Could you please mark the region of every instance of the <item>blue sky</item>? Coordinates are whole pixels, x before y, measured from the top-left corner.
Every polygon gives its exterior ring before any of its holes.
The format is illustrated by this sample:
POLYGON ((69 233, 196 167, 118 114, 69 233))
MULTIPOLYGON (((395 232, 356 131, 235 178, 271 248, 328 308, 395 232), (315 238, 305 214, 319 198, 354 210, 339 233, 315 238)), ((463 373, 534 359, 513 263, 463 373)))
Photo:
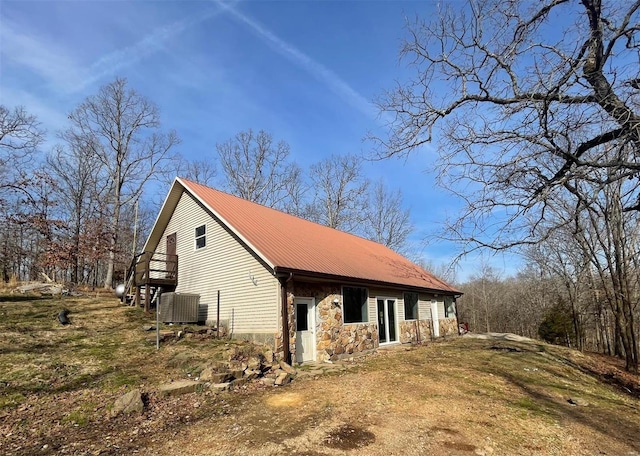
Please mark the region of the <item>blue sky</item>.
MULTIPOLYGON (((330 154, 367 153, 373 146, 362 139, 370 132, 384 134, 384 120, 371 102, 405 76, 406 65, 397 58, 404 32, 405 17, 436 15, 436 1, 244 1, 226 4, 214 1, 26 1, 0 0, 0 103, 10 107, 21 105, 37 116, 49 134, 48 148, 55 142, 55 132, 65 127, 68 112, 117 76, 127 77, 129 85, 159 105, 164 128, 176 130, 182 141, 177 151, 189 159, 204 159, 215 154, 215 145, 248 128, 263 129, 290 144, 293 159, 304 168, 330 154)), ((459 203, 435 187, 433 170, 434 150, 427 146, 408 159, 365 163, 365 171, 373 179, 383 178, 389 187, 401 189, 416 228, 413 240, 416 244, 437 230, 440 219, 454 212, 459 203)), ((455 245, 430 240, 422 254, 436 265, 449 262, 459 251, 455 245)), ((474 257, 463 261, 457 278, 463 279, 474 272, 474 257)), ((508 268, 503 259, 494 259, 497 270, 513 273, 513 260, 508 268)))

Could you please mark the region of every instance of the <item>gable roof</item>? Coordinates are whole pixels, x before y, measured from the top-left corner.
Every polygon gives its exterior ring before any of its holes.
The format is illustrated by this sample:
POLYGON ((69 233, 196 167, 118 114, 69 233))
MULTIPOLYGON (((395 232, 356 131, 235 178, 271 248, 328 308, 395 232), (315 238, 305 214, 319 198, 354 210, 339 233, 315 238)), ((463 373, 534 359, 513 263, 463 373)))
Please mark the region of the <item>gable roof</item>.
POLYGON ((448 294, 462 294, 457 290, 384 245, 263 206, 185 179, 176 178, 156 222, 154 229, 144 249, 156 247, 167 223, 183 191, 188 192, 233 232, 268 265, 277 273, 289 273, 332 278, 339 278, 399 286, 408 288, 441 292, 448 294))

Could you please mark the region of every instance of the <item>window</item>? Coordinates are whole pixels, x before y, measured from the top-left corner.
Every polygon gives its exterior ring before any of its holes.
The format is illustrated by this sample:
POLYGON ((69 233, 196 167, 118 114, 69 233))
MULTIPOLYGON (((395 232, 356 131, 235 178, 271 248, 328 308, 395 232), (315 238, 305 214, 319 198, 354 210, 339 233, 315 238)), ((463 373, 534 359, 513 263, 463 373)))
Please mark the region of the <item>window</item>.
POLYGON ((195 228, 195 248, 198 249, 204 248, 206 245, 206 225, 201 225, 201 226, 195 228))
POLYGON ((453 297, 449 296, 448 296, 444 298, 444 306, 445 318, 455 317, 455 303, 453 297))
POLYGON ((296 305, 296 331, 309 331, 308 324, 308 311, 309 311, 307 303, 300 303, 296 305))
POLYGON ((344 322, 345 324, 352 323, 363 323, 368 321, 368 314, 367 310, 368 302, 368 293, 366 288, 348 287, 343 287, 343 306, 344 322))
POLYGON ((414 320, 418 318, 418 293, 414 292, 404 292, 404 304, 405 320, 414 320))

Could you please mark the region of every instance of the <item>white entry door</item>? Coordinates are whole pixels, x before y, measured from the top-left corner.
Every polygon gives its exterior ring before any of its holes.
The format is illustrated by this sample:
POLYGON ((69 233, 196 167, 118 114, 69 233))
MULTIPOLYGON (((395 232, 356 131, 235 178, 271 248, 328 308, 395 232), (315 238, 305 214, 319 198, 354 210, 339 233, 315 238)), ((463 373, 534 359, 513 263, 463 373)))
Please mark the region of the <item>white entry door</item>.
POLYGON ((439 337, 439 327, 438 308, 438 304, 436 300, 432 300, 431 303, 431 314, 433 326, 433 336, 435 337, 439 337))
POLYGON ((316 355, 315 344, 315 300, 312 298, 295 298, 294 302, 296 327, 296 341, 295 345, 296 355, 296 361, 299 363, 315 360, 316 355))

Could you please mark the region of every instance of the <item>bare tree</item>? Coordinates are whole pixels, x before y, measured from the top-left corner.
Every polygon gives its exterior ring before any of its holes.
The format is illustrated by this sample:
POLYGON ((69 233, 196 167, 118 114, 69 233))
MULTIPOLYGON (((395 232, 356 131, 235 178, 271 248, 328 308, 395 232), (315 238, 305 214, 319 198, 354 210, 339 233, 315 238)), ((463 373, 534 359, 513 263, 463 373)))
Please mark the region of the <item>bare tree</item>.
MULTIPOLYGON (((636 198, 636 183, 615 175, 620 170, 608 169, 601 173, 610 176, 612 183, 601 189, 597 197, 585 205, 581 215, 575 218, 576 232, 580 245, 602 283, 605 298, 613 313, 616 333, 616 342, 620 344, 616 354, 625 358, 627 370, 638 371, 638 355, 637 336, 634 321, 639 296, 638 289, 639 272, 633 260, 640 254, 638 243, 640 232, 639 227, 640 221, 636 213, 625 214, 624 208, 628 207, 629 199, 636 198)), ((592 185, 581 182, 575 186, 589 195, 593 195, 592 185)))
POLYGON ((0 150, 3 152, 1 158, 5 164, 8 157, 14 159, 24 156, 30 152, 34 151, 40 144, 45 133, 40 129, 40 125, 35 116, 30 114, 22 107, 17 107, 12 110, 0 104, 0 150))
POLYGON ((24 166, 32 160, 28 160, 33 154, 44 138, 44 132, 40 129, 40 125, 35 116, 30 114, 22 107, 17 107, 12 110, 0 104, 0 189, 7 188, 21 189, 20 187, 26 185, 25 181, 28 180, 24 166))
POLYGON ((285 206, 290 195, 290 185, 299 175, 299 168, 293 163, 289 161, 290 147, 285 141, 274 143, 272 135, 262 130, 255 134, 252 129, 238 133, 235 137, 217 145, 217 150, 221 165, 224 172, 225 188, 231 193, 251 201, 270 207, 281 208, 285 206))
POLYGON ((67 147, 57 146, 47 157, 46 161, 49 172, 54 178, 56 182, 57 199, 60 205, 61 217, 66 221, 65 225, 68 232, 68 253, 71 266, 71 282, 76 283, 80 282, 82 267, 86 260, 83 255, 83 251, 90 250, 95 244, 94 233, 87 233, 86 228, 93 225, 89 221, 101 216, 98 203, 105 197, 103 188, 98 184, 100 169, 95 167, 94 158, 91 153, 84 148, 82 143, 75 143, 73 136, 67 138, 67 147), (88 241, 91 245, 84 245, 88 241))
MULTIPOLYGON (((416 71, 416 77, 387 93, 380 101, 381 109, 393 115, 389 139, 378 139, 379 155, 386 156, 407 154, 434 139, 440 143, 439 182, 465 201, 465 209, 447 228, 450 237, 466 243, 468 249, 481 248, 503 249, 524 244, 534 244, 568 223, 566 219, 549 217, 552 202, 570 198, 585 209, 592 203, 578 186, 585 181, 603 191, 617 181, 640 175, 637 152, 640 142, 640 81, 637 70, 637 57, 640 46, 640 2, 546 0, 540 3, 494 0, 469 0, 465 7, 447 6, 433 22, 416 21, 408 24, 409 37, 401 51, 416 71), (611 150, 633 150, 630 154, 612 154, 611 150)), ((623 200, 624 206, 615 210, 620 217, 640 210, 640 190, 634 186, 623 200)), ((637 359, 627 358, 627 369, 637 370, 637 359)), ((630 320, 618 317, 627 327, 630 320)), ((609 217, 608 223, 619 223, 609 217)), ((637 348, 628 352, 631 357, 637 348)))
POLYGON ((364 233, 367 238, 384 245, 400 253, 406 253, 407 243, 407 239, 413 230, 413 227, 410 220, 410 210, 404 207, 401 190, 397 190, 394 192, 388 190, 382 181, 378 181, 374 185, 365 210, 366 223, 364 225, 364 233))
POLYGON ((307 218, 313 221, 333 228, 351 232, 363 232, 363 223, 366 217, 365 210, 369 181, 362 175, 360 159, 354 155, 333 155, 318 163, 311 165, 310 170, 310 178, 314 192, 313 200, 307 210, 307 218))
POLYGON ((483 259, 480 264, 480 271, 470 279, 475 286, 471 287, 470 297, 476 306, 482 316, 485 331, 489 333, 492 329, 491 322, 496 319, 492 315, 500 310, 501 301, 500 296, 503 296, 500 278, 495 269, 491 266, 483 259))
MULTIPOLYGON (((415 78, 398 86, 379 100, 381 110, 393 114, 389 139, 378 139, 378 153, 382 156, 407 154, 433 139, 438 140, 440 153, 440 182, 466 200, 466 211, 451 227, 458 237, 480 246, 505 247, 521 241, 530 217, 543 215, 544 203, 550 192, 569 187, 570 179, 582 177, 585 169, 618 167, 627 175, 637 174, 640 169, 638 160, 616 161, 602 154, 602 145, 629 141, 637 148, 640 143, 640 85, 635 64, 640 41, 639 2, 547 0, 541 3, 494 0, 482 1, 470 0, 463 9, 458 4, 444 8, 433 22, 417 20, 408 24, 409 39, 403 44, 402 53, 416 72, 415 78), (487 224, 495 220, 496 207, 503 208, 503 229, 486 231, 487 224)), ((626 210, 638 209, 632 201, 626 210)))
POLYGON ((28 221, 35 221, 33 214, 34 207, 31 203, 32 194, 31 190, 38 180, 32 171, 36 166, 36 152, 44 137, 44 133, 41 129, 36 117, 30 114, 22 107, 17 107, 12 110, 0 104, 0 268, 3 281, 8 281, 11 274, 21 279, 26 269, 27 244, 35 242, 33 226, 28 221))
POLYGON ((289 167, 289 172, 288 177, 285 182, 285 191, 287 195, 286 199, 279 205, 279 209, 290 214, 303 218, 307 216, 307 206, 308 208, 307 198, 309 194, 309 185, 305 183, 304 174, 303 170, 295 164, 291 164, 289 167))
POLYGON ((178 169, 178 175, 192 181, 205 185, 210 186, 214 185, 217 174, 217 170, 214 162, 207 160, 200 160, 190 161, 182 159, 178 169))
POLYGON ((72 127, 64 134, 76 144, 81 144, 91 155, 100 168, 100 176, 104 180, 108 195, 103 202, 103 207, 108 216, 110 241, 108 264, 104 284, 105 288, 110 288, 112 284, 121 212, 124 206, 139 198, 146 184, 160 173, 165 172, 173 160, 172 149, 179 141, 175 132, 164 133, 160 131, 160 120, 157 107, 149 100, 132 89, 128 89, 126 79, 118 78, 100 89, 97 95, 89 97, 68 116, 72 127))

